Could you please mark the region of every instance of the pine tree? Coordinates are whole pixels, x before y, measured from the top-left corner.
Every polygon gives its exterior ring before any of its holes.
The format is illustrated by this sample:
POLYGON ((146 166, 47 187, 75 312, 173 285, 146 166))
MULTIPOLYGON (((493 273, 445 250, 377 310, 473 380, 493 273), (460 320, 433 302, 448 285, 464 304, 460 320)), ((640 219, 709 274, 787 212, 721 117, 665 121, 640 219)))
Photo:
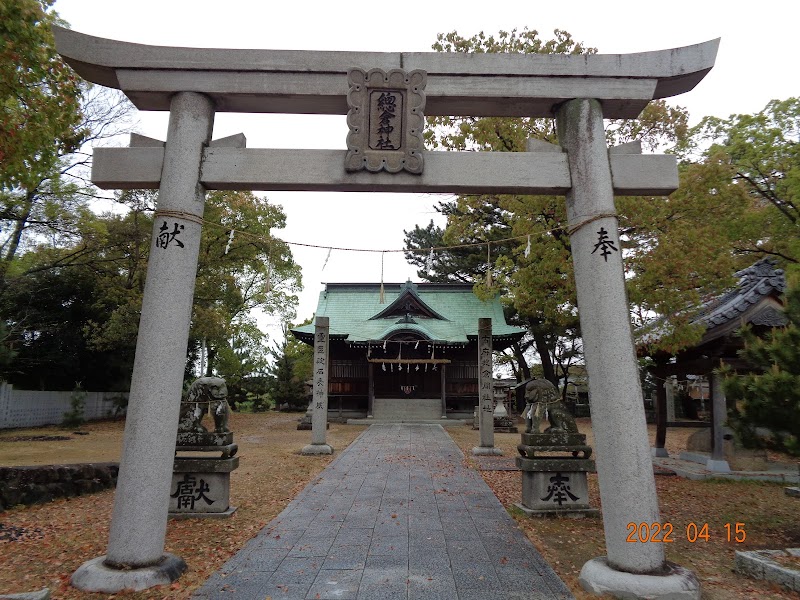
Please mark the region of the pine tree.
POLYGON ((800 284, 787 291, 785 312, 788 322, 786 326, 774 329, 762 338, 757 337, 749 327, 740 332, 746 344, 741 354, 758 372, 737 376, 727 369, 724 387, 727 397, 736 402, 736 408, 731 411, 729 421, 746 446, 768 446, 800 457, 800 284), (773 433, 767 438, 756 434, 757 427, 767 428, 773 433))
POLYGON ((269 377, 270 381, 269 388, 270 395, 277 408, 287 404, 289 410, 304 410, 307 406, 307 401, 304 394, 304 383, 295 376, 294 360, 287 352, 287 344, 285 341, 282 346, 272 352, 275 360, 269 371, 269 377))

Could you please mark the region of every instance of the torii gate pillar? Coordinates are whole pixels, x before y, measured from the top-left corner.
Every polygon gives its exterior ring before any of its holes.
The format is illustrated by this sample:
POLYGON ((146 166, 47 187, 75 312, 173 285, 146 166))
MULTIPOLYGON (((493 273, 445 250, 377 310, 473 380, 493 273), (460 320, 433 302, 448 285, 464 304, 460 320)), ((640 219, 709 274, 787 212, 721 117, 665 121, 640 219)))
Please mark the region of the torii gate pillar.
POLYGON ((198 181, 203 150, 210 140, 214 121, 214 104, 206 95, 181 91, 172 98, 162 179, 154 222, 125 430, 119 477, 115 497, 107 554, 84 563, 71 577, 74 586, 87 591, 116 592, 125 589, 140 590, 174 581, 186 570, 186 563, 180 557, 164 552, 164 546, 175 444, 201 235, 201 219, 204 211, 205 191, 198 181))
POLYGON ((586 366, 589 377, 590 400, 607 555, 587 562, 582 569, 579 580, 583 588, 594 593, 630 597, 699 598, 700 585, 692 572, 665 562, 663 543, 627 543, 628 523, 653 525, 660 522, 658 505, 639 376, 631 328, 608 151, 605 142, 602 107, 597 100, 577 99, 563 103, 556 114, 559 141, 568 154, 572 186, 567 195, 567 213, 586 366))

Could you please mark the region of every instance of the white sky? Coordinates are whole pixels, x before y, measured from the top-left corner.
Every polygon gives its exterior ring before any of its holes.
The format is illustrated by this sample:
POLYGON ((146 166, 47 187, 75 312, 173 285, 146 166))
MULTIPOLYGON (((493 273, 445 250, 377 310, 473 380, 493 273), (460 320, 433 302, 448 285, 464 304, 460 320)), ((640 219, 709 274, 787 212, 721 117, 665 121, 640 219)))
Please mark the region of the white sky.
MULTIPOLYGON (((525 26, 538 30, 542 39, 550 39, 555 28, 569 31, 575 39, 606 53, 631 53, 677 47, 722 37, 716 66, 694 90, 671 101, 689 109, 693 124, 706 115, 759 112, 771 99, 800 95, 796 42, 800 4, 793 0, 730 1, 672 0, 662 2, 577 0, 562 3, 527 0, 494 0, 490 2, 363 2, 236 0, 56 0, 55 9, 76 31, 119 40, 165 46, 371 51, 430 51, 437 33, 456 30, 466 38, 482 30, 488 34, 525 26)), ((404 231, 437 217, 432 205, 448 196, 364 193, 270 192, 266 197, 285 208, 287 229, 275 233, 284 240, 352 248, 402 249, 404 231)), ((215 121, 214 138, 243 132, 250 148, 345 148, 347 129, 344 116, 250 115, 219 113, 215 121)), ((299 321, 313 315, 322 282, 379 281, 381 254, 333 252, 323 272, 327 251, 292 246, 294 256, 303 269, 304 290, 297 311, 299 321)), ((416 270, 405 262, 402 253, 385 254, 385 282, 416 280, 416 270)), ((139 133, 161 139, 166 137, 167 113, 139 113, 139 133)))

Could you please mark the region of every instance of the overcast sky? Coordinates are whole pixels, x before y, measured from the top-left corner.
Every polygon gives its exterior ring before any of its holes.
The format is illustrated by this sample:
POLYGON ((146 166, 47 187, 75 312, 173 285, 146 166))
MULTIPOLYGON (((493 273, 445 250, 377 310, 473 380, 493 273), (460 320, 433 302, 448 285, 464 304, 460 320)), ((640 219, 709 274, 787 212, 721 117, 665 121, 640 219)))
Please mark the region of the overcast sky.
MULTIPOLYGON (((77 31, 101 37, 154 45, 201 47, 371 51, 429 51, 437 33, 457 30, 462 36, 528 27, 549 40, 555 28, 569 31, 575 39, 606 53, 640 52, 683 46, 722 37, 716 66, 694 90, 670 101, 689 109, 693 124, 705 115, 723 116, 760 111, 770 99, 783 99, 800 94, 800 82, 796 41, 799 8, 794 0, 777 0, 712 2, 675 0, 665 2, 574 0, 564 3, 499 0, 488 2, 360 2, 240 0, 56 0, 55 10, 77 31)), ((448 196, 364 193, 267 192, 270 201, 282 205, 287 215, 287 228, 275 234, 284 240, 332 246, 371 249, 401 249, 404 231, 438 218, 432 206, 448 196)), ((216 116, 214 138, 244 132, 250 148, 345 148, 347 129, 344 116, 252 115, 221 113, 216 116)), ((322 282, 375 281, 380 280, 381 254, 333 251, 323 272, 327 251, 293 246, 293 254, 303 270, 304 289, 298 309, 298 321, 312 316, 322 282)), ((402 253, 385 254, 385 282, 416 280, 415 269, 405 263, 402 253)), ((140 112, 139 133, 161 139, 166 139, 167 113, 140 112)))

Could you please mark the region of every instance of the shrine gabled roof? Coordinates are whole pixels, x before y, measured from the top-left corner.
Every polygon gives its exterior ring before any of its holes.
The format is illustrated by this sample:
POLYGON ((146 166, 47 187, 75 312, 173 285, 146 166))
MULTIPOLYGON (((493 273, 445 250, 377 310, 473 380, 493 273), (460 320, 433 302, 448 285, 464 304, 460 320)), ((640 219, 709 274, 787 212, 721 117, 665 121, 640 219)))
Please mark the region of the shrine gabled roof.
MULTIPOLYGON (((736 286, 706 301, 690 322, 694 324, 702 324, 705 329, 704 337, 695 346, 700 346, 725 335, 739 328, 746 323, 768 326, 781 326, 787 322, 782 310, 780 296, 784 293, 786 284, 783 270, 776 268, 776 262, 769 258, 765 258, 734 274, 739 278, 736 286)), ((653 326, 641 337, 644 341, 658 338, 660 329, 666 324, 661 320, 653 326)))
MULTIPOLYGON (((424 339, 446 344, 465 344, 477 337, 479 318, 491 318, 493 338, 497 347, 504 347, 523 336, 525 329, 507 325, 499 298, 484 302, 476 296, 469 284, 409 284, 384 283, 384 302, 380 298, 380 284, 346 283, 329 283, 320 294, 316 315, 330 317, 330 339, 342 339, 352 343, 363 343, 388 339, 399 333, 413 333, 424 339), (414 312, 405 317, 398 318, 402 303, 395 303, 413 291, 413 295, 429 310, 420 310, 419 305, 413 308, 414 312)), ((310 341, 315 325, 310 324, 291 329, 293 334, 303 341, 310 341)))
POLYGON ((403 316, 403 313, 412 310, 419 317, 425 317, 437 320, 448 320, 433 309, 421 298, 417 292, 417 284, 412 283, 409 279, 401 288, 396 298, 386 307, 371 318, 371 320, 389 318, 396 316, 403 316))
POLYGON ((776 262, 769 258, 765 258, 736 273, 739 281, 736 287, 706 302, 693 320, 694 323, 701 323, 707 326, 703 341, 708 341, 720 329, 728 330, 732 326, 739 327, 743 321, 775 326, 785 324, 785 318, 775 305, 764 305, 764 301, 771 298, 776 300, 784 293, 786 285, 784 270, 776 268, 776 262))

